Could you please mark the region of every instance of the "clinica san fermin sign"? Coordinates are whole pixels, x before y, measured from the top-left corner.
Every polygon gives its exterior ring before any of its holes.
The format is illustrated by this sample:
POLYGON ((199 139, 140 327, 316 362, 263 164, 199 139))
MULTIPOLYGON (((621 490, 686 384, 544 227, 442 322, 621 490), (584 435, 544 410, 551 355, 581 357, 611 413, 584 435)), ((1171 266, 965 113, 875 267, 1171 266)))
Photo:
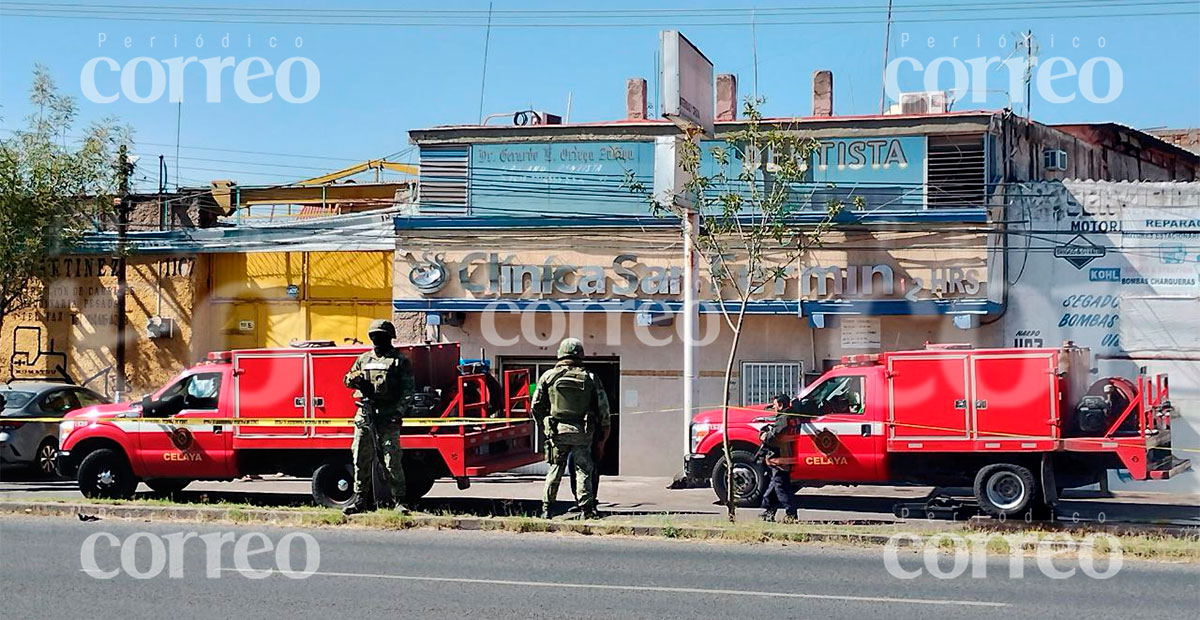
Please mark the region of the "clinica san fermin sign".
MULTIPOLYGON (((615 255, 608 264, 578 264, 547 255, 540 263, 527 263, 497 252, 469 252, 454 260, 447 259, 444 254, 426 253, 420 256, 409 255, 407 280, 420 296, 430 297, 507 298, 676 298, 682 295, 683 273, 681 266, 648 264, 632 253, 615 255)), ((909 299, 985 295, 982 267, 959 264, 944 264, 916 269, 905 269, 885 263, 863 264, 788 266, 779 274, 749 274, 745 266, 732 261, 725 266, 744 286, 753 277, 763 299, 909 299)), ((713 280, 706 270, 701 272, 702 285, 712 292, 713 280)))

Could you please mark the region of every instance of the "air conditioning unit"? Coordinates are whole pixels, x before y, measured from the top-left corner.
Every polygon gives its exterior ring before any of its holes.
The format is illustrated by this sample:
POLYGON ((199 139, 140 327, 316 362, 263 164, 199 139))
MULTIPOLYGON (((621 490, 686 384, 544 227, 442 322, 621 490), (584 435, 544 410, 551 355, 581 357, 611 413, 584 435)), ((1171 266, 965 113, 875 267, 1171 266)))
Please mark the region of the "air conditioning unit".
POLYGON ((1067 155, 1066 151, 1059 149, 1046 149, 1043 153, 1043 168, 1048 171, 1065 171, 1067 168, 1067 155))
POLYGON ((152 316, 147 320, 146 329, 147 338, 152 339, 164 339, 173 338, 175 331, 175 320, 170 318, 156 316, 152 316))
POLYGON ((932 114, 945 113, 949 110, 950 100, 948 94, 944 91, 926 91, 924 92, 909 92, 900 94, 898 104, 894 105, 887 111, 891 114, 932 114))

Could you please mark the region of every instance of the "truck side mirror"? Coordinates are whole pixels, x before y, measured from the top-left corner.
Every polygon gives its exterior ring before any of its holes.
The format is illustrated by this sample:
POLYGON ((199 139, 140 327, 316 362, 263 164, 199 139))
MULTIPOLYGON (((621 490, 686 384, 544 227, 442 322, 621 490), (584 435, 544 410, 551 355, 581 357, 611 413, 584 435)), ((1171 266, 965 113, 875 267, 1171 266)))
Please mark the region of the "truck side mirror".
POLYGON ((143 416, 147 416, 153 413, 154 406, 154 402, 150 395, 145 395, 141 400, 141 404, 143 416))

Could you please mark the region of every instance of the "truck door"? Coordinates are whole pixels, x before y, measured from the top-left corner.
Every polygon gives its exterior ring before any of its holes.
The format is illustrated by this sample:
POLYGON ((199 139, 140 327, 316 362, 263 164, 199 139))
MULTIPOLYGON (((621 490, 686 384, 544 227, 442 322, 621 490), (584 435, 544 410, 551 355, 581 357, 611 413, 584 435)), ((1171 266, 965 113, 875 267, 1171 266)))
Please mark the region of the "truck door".
POLYGON ((1058 438, 1058 394, 1055 356, 1053 352, 982 354, 972 356, 972 396, 970 404, 974 417, 976 438, 982 440, 1037 439, 1046 440, 1058 438))
MULTIPOLYGON (((344 386, 343 379, 359 354, 354 353, 334 354, 318 353, 310 356, 312 407, 314 418, 352 419, 357 411, 352 390, 344 386)), ((319 437, 339 437, 348 438, 353 436, 354 428, 351 424, 338 426, 317 426, 312 429, 313 435, 319 437)))
POLYGON ((188 374, 169 385, 152 398, 152 405, 148 411, 143 411, 143 421, 139 423, 138 448, 145 471, 138 473, 148 478, 220 478, 232 475, 230 452, 230 429, 228 425, 187 423, 182 421, 224 417, 220 403, 226 402, 229 390, 227 372, 213 371, 188 374))
POLYGON ((872 391, 868 375, 849 369, 836 375, 828 375, 805 394, 794 407, 798 412, 816 414, 814 419, 801 423, 799 433, 793 435, 795 462, 791 477, 797 481, 868 482, 878 480, 884 446, 882 407, 872 406, 871 398, 878 398, 872 391))
POLYGON ((970 435, 968 368, 967 356, 962 354, 931 353, 927 355, 891 356, 888 363, 888 384, 889 432, 892 439, 912 447, 934 441, 967 441, 970 435))
MULTIPOLYGON (((286 418, 302 419, 308 417, 308 387, 306 379, 306 355, 303 351, 294 353, 242 354, 234 356, 234 411, 237 418, 286 418)), ((301 425, 237 425, 235 435, 238 439, 281 438, 303 437, 309 434, 309 428, 301 425)))

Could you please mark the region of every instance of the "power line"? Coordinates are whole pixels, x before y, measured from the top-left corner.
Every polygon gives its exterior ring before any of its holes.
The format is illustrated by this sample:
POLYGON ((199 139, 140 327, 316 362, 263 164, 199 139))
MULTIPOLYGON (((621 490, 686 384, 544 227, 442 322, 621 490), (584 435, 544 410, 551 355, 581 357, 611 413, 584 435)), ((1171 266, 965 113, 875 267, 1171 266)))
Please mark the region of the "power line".
MULTIPOLYGON (((141 5, 102 5, 10 3, 0 7, 0 13, 18 17, 73 18, 101 20, 333 25, 438 27, 487 27, 487 13, 419 11, 404 13, 378 9, 330 9, 215 7, 156 7, 141 5)), ((1053 4, 1020 2, 1003 5, 914 5, 895 12, 903 14, 930 14, 926 17, 892 19, 894 23, 932 23, 977 21, 988 18, 1030 20, 1053 19, 1068 20, 1079 19, 1178 16, 1199 15, 1192 0, 1163 0, 1148 2, 1133 2, 1126 0, 1064 0, 1053 4), (1175 6, 1191 10, 1174 11, 1114 13, 1102 10, 1117 7, 1170 7, 1175 6), (996 13, 1015 12, 1010 18, 996 13), (1053 14, 1064 9, 1072 12, 1053 14)), ((749 25, 743 9, 717 11, 693 9, 688 13, 658 14, 623 11, 580 11, 509 14, 494 15, 493 26, 538 28, 676 26, 696 27, 749 25), (634 22, 628 20, 647 18, 658 20, 634 22), (694 21, 706 18, 720 21, 694 21)), ((769 20, 759 21, 756 10, 756 25, 773 26, 876 24, 879 18, 837 19, 842 16, 873 15, 883 11, 880 7, 858 5, 793 8, 790 13, 768 13, 769 20), (813 20, 812 15, 826 15, 836 19, 813 20)))

